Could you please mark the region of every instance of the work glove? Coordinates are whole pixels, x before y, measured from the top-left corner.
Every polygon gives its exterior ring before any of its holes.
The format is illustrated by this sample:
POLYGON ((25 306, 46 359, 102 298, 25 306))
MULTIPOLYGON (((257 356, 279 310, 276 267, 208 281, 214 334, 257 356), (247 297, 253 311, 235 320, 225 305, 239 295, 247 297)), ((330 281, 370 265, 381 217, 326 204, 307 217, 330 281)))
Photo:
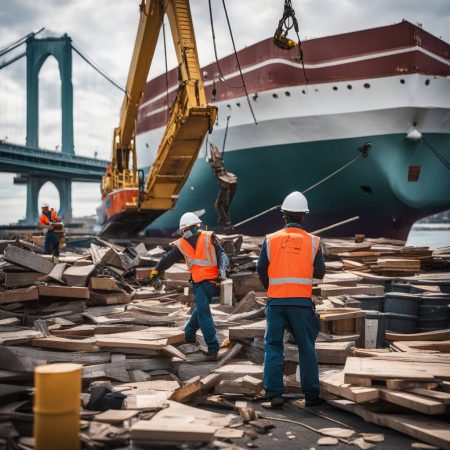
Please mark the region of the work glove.
POLYGON ((159 277, 159 271, 156 269, 152 269, 151 273, 150 274, 150 284, 154 289, 158 291, 162 289, 162 283, 159 277))
POLYGON ((221 269, 219 271, 218 281, 222 281, 226 280, 227 276, 226 271, 227 270, 221 269))

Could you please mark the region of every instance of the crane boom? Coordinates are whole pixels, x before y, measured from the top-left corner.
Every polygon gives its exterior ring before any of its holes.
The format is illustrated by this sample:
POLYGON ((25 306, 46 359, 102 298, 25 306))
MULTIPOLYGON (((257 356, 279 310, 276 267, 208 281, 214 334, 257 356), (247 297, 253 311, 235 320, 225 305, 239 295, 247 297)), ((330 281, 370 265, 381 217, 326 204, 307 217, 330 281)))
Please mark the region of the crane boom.
POLYGON ((112 161, 102 180, 102 194, 106 220, 102 230, 102 235, 134 235, 160 215, 173 207, 197 157, 203 140, 207 132, 211 130, 217 114, 217 107, 207 104, 197 51, 192 19, 188 0, 142 0, 140 7, 140 20, 128 77, 126 92, 121 109, 119 126, 114 130, 112 161), (179 67, 179 87, 164 134, 146 181, 138 176, 135 140, 137 115, 165 13, 168 17, 179 67))

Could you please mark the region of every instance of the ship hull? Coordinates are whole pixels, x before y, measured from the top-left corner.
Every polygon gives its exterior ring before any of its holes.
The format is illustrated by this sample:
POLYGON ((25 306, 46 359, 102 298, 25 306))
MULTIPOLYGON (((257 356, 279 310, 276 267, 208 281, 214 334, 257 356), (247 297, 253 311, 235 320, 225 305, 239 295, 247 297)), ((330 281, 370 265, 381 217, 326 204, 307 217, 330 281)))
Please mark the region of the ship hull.
MULTIPOLYGON (((239 183, 231 208, 232 222, 237 223, 280 203, 287 194, 295 190, 304 190, 326 177, 359 155, 359 149, 369 141, 372 146, 366 158, 361 157, 339 173, 309 191, 307 195, 311 213, 306 217, 305 225, 310 230, 320 229, 342 220, 358 215, 360 220, 328 232, 327 236, 345 236, 363 233, 367 236, 386 236, 405 240, 413 223, 418 219, 450 207, 450 178, 448 170, 423 142, 412 142, 405 140, 405 134, 393 134, 270 146, 231 151, 225 154, 225 162, 228 169, 238 175, 239 183)), ((201 211, 203 222, 213 228, 218 226, 217 216, 213 206, 219 189, 208 162, 199 157, 175 207, 154 221, 146 231, 153 235, 169 235, 175 231, 179 217, 186 211, 201 211)), ((280 211, 276 210, 239 227, 236 231, 257 235, 267 234, 283 225, 280 211)), ((437 148, 446 159, 450 159, 450 134, 431 133, 426 135, 427 142, 437 148)))

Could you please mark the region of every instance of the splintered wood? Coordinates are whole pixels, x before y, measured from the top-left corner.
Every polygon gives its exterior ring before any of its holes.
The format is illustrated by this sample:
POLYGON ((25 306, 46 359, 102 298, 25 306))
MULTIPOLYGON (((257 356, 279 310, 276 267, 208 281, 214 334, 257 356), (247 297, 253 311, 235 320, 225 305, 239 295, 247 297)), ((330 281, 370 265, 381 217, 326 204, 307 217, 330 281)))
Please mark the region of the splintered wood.
MULTIPOLYGON (((255 267, 263 239, 237 235, 218 236, 231 261, 231 279, 222 284, 220 297, 213 299, 210 306, 221 348, 216 358, 206 354, 208 348, 199 330, 195 342, 185 342, 183 328, 195 305, 189 270, 184 263, 177 263, 164 273, 163 289, 156 291, 149 285, 149 274, 164 254, 169 241, 162 240, 149 249, 145 243, 118 245, 95 238, 89 249, 76 249, 57 258, 44 255, 39 243, 13 240, 0 242, 3 257, 0 261, 0 416, 3 421, 3 434, 12 439, 14 448, 32 447, 25 442, 31 438, 33 370, 44 363, 71 362, 83 364, 82 422, 81 437, 86 448, 171 447, 193 442, 209 444, 219 448, 241 448, 228 442, 246 436, 254 439, 276 425, 275 421, 261 418, 254 400, 264 396, 263 378, 264 342, 266 330, 265 309, 268 299, 255 267), (210 408, 228 408, 232 414, 217 414, 210 408)), ((359 235, 358 241, 322 239, 327 269, 325 278, 313 282, 313 298, 320 321, 320 331, 316 344, 322 395, 334 406, 356 413, 365 420, 396 429, 429 444, 449 449, 449 438, 442 418, 450 406, 450 329, 404 334, 385 330, 360 306, 369 298, 383 303, 385 290, 398 281, 422 298, 444 305, 449 296, 442 291, 450 285, 449 272, 436 272, 448 266, 450 251, 405 247, 402 241, 365 239, 359 235)), ((292 334, 286 331, 284 348, 286 392, 296 398, 300 390, 301 351, 292 334)), ((339 428, 319 428, 320 445, 341 442, 363 448, 370 448, 385 438, 381 434, 356 433, 352 430, 339 428)), ((285 439, 294 440, 296 435, 289 433, 285 439)))

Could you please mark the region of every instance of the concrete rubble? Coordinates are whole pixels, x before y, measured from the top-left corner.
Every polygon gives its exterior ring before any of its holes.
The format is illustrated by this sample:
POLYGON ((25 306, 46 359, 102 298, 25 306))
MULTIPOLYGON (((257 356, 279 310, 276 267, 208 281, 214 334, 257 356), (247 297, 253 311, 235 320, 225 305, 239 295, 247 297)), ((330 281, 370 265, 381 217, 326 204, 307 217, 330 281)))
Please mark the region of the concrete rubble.
MULTIPOLYGON (((196 344, 185 344, 182 327, 189 316, 194 300, 185 264, 177 264, 165 273, 163 290, 158 292, 148 285, 149 274, 166 249, 141 243, 122 246, 94 238, 90 248, 64 252, 57 258, 44 255, 42 247, 23 240, 0 241, 0 448, 33 449, 32 428, 33 371, 38 365, 59 362, 82 363, 81 434, 83 448, 161 448, 167 445, 201 448, 235 449, 258 446, 259 436, 268 435, 280 422, 261 411, 256 401, 263 398, 263 371, 266 294, 254 270, 262 239, 234 235, 219 237, 231 261, 231 280, 211 307, 222 346, 218 360, 208 360, 204 341, 199 331, 196 344)), ((322 395, 333 407, 354 413, 366 421, 390 428, 433 446, 450 449, 449 407, 450 401, 450 247, 431 251, 427 248, 405 247, 404 242, 385 239, 368 239, 358 235, 355 239, 322 239, 328 274, 314 285, 313 298, 322 323, 316 349, 320 365, 322 395)), ((347 444, 366 449, 382 445, 384 434, 362 433, 332 423, 325 429, 296 422, 317 434, 315 445, 347 444)), ((285 333, 286 400, 298 408, 305 408, 299 394, 298 351, 290 335, 285 333)), ((296 434, 288 430, 285 440, 295 442, 296 434)))

